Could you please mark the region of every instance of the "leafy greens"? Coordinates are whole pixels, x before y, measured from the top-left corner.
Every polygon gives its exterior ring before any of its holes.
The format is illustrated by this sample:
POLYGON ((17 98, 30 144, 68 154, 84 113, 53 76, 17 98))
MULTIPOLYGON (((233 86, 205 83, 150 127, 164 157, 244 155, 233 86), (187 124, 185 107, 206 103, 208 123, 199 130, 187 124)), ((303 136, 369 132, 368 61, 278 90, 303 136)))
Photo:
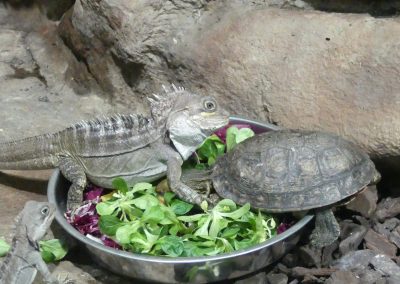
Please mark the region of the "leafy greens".
POLYGON ((63 242, 62 242, 58 239, 50 239, 52 240, 39 241, 39 249, 42 257, 45 262, 48 263, 58 261, 65 257, 68 251, 67 248, 63 242))
POLYGON ((224 155, 224 153, 230 151, 238 144, 251 137, 255 135, 254 131, 244 125, 236 126, 235 125, 224 129, 206 138, 205 140, 196 151, 196 156, 198 160, 198 164, 194 167, 201 169, 211 166, 215 163, 218 157, 224 155))
POLYGON ((2 257, 6 255, 10 249, 11 248, 9 244, 2 238, 0 238, 0 257, 2 257))
MULTIPOLYGON (((68 251, 66 246, 60 240, 56 239, 50 239, 52 240, 39 241, 39 249, 43 260, 47 263, 58 261, 65 257, 68 251)), ((0 257, 2 257, 6 255, 10 249, 11 248, 9 244, 5 242, 4 238, 0 238, 0 257)))
POLYGON ((213 209, 208 209, 208 204, 204 201, 201 206, 202 212, 193 212, 193 205, 176 198, 175 194, 171 192, 165 193, 164 198, 159 200, 154 187, 147 183, 139 183, 125 192, 126 186, 123 182, 118 182, 118 186, 111 199, 101 202, 96 205, 97 212, 100 216, 99 221, 100 232, 115 240, 123 249, 138 253, 144 253, 153 255, 178 256, 190 256, 213 255, 243 248, 262 242, 276 234, 276 222, 272 217, 258 212, 257 214, 250 211, 250 205, 238 206, 231 200, 227 199, 221 200, 213 209))

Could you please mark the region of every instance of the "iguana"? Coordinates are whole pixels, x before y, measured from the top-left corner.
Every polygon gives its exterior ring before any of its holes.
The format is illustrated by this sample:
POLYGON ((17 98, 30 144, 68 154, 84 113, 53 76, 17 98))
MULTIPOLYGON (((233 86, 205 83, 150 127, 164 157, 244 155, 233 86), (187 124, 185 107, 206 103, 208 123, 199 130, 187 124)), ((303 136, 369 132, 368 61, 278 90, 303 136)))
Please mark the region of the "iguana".
POLYGON ((112 180, 117 177, 123 177, 130 185, 139 182, 151 182, 167 175, 170 188, 180 197, 189 202, 199 204, 205 198, 180 181, 181 171, 181 165, 211 133, 227 124, 229 120, 228 114, 221 108, 213 97, 197 95, 172 85, 172 89, 164 87, 165 93, 149 97, 151 116, 147 117, 139 115, 116 115, 79 123, 72 126, 58 133, 48 134, 0 144, 0 169, 24 170, 53 168, 58 167, 63 175, 72 183, 68 193, 67 204, 67 209, 75 209, 81 204, 83 191, 87 183, 87 178, 94 184, 108 188, 112 188, 112 180))
POLYGON ((11 248, 8 254, 0 267, 0 284, 29 284, 33 282, 38 270, 42 275, 45 283, 60 283, 57 279, 52 276, 47 267, 40 254, 38 242, 44 237, 54 218, 55 206, 45 202, 28 201, 21 212, 16 219, 16 229, 11 248))

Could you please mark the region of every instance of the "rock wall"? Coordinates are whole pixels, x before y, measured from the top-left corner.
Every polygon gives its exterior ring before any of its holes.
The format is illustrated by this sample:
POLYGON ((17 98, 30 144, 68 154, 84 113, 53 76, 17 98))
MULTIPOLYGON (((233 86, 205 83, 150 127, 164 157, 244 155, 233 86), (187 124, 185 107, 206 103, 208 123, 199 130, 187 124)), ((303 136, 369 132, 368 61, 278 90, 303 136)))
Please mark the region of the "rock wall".
POLYGON ((60 35, 77 57, 84 61, 91 73, 115 101, 128 103, 134 108, 142 109, 144 96, 160 90, 160 85, 175 82, 195 91, 216 94, 234 114, 239 114, 275 123, 284 127, 325 130, 337 133, 355 141, 376 157, 397 156, 400 151, 400 40, 396 35, 400 35, 400 23, 398 18, 375 18, 366 14, 346 14, 271 8, 255 0, 250 4, 243 1, 109 1, 79 0, 64 17, 59 26, 60 35))
POLYGON ((22 138, 60 130, 83 119, 115 111, 102 91, 82 62, 79 62, 59 37, 57 33, 57 23, 49 21, 35 8, 15 10, 7 9, 0 3, 0 141, 22 138))

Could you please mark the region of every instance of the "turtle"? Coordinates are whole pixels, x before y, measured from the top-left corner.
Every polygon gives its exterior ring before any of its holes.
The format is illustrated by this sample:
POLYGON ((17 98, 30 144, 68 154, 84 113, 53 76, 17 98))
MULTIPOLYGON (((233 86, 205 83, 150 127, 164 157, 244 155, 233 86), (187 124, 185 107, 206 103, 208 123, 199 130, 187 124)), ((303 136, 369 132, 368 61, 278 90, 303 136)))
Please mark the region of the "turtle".
POLYGON ((318 131, 296 130, 278 130, 258 134, 237 145, 234 149, 219 158, 210 170, 203 171, 197 170, 184 171, 182 181, 194 189, 205 188, 204 182, 210 181, 218 197, 230 199, 241 205, 249 202, 253 209, 273 213, 281 213, 311 210, 315 210, 315 227, 310 237, 311 244, 317 247, 324 247, 334 242, 340 236, 340 228, 331 208, 352 199, 368 185, 376 183, 380 180, 380 175, 370 157, 355 144, 334 134, 318 131))

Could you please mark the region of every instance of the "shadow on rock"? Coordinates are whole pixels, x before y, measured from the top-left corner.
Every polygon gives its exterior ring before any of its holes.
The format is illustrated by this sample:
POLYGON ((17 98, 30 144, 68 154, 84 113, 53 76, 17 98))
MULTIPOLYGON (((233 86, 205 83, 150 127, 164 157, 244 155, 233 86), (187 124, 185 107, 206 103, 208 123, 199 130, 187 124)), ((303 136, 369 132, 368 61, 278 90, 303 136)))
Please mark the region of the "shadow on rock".
POLYGON ((18 176, 2 172, 0 172, 0 184, 18 189, 18 190, 32 192, 36 193, 38 192, 45 191, 47 187, 47 181, 45 180, 41 180, 33 178, 27 177, 18 176))

